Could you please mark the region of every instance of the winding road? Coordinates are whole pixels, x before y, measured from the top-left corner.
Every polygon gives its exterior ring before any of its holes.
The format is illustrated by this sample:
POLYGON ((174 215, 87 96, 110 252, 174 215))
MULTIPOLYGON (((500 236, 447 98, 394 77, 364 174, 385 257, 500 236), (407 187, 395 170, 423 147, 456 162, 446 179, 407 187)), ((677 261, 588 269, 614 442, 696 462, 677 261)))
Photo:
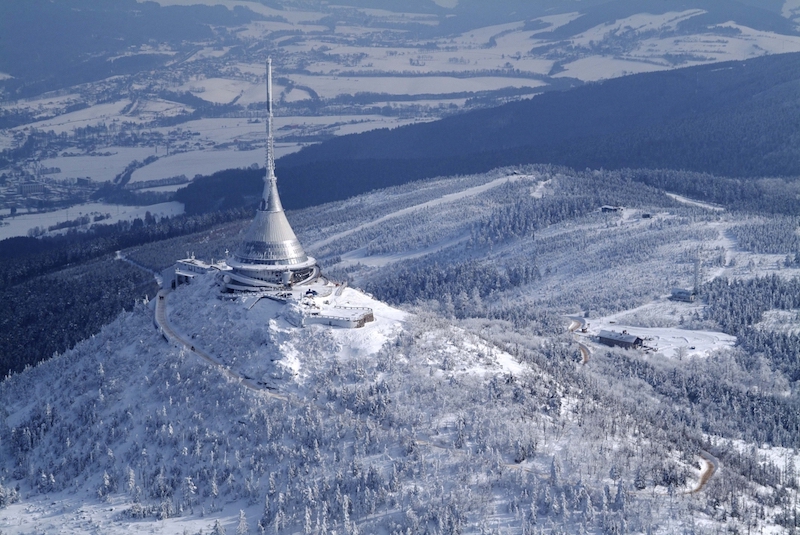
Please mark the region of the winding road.
MULTIPOLYGON (((719 467, 719 461, 709 453, 701 450, 700 456, 704 465, 701 469, 700 476, 697 486, 691 490, 684 493, 688 495, 695 494, 701 492, 717 471, 719 467)), ((575 316, 568 316, 571 322, 567 330, 575 337, 574 333, 585 325, 583 318, 575 316)), ((584 365, 588 363, 591 356, 591 351, 588 346, 580 342, 576 338, 582 358, 582 364, 584 365)))
POLYGON ((591 350, 584 344, 579 342, 578 344, 580 353, 581 353, 582 357, 582 364, 584 365, 588 363, 590 359, 591 354, 591 350))
POLYGON ((582 329, 586 324, 584 318, 577 316, 569 316, 568 318, 571 322, 568 328, 569 333, 573 333, 573 337, 578 344, 582 359, 583 366, 589 362, 591 355, 591 351, 589 347, 581 342, 578 341, 574 334, 578 329, 582 329))
POLYGON ((169 323, 166 311, 166 304, 168 292, 163 289, 159 291, 156 301, 155 320, 156 325, 167 339, 185 347, 189 351, 193 353, 209 364, 218 368, 224 375, 238 382, 246 388, 263 393, 269 397, 275 399, 285 402, 289 401, 288 397, 269 391, 266 387, 255 382, 251 379, 245 377, 232 369, 208 353, 192 344, 191 341, 185 339, 174 330, 169 323))
POLYGON ((701 470, 699 482, 695 488, 686 494, 695 494, 703 490, 706 485, 717 471, 719 467, 719 461, 709 453, 701 450, 700 455, 706 465, 701 470))

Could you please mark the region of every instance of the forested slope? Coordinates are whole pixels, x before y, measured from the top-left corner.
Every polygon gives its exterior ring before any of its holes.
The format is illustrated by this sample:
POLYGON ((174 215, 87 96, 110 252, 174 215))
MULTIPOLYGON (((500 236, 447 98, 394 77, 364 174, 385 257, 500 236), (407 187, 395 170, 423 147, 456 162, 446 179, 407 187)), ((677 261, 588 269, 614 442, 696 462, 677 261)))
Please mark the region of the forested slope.
POLYGON ((498 108, 471 112, 430 123, 340 137, 280 158, 277 169, 282 180, 292 183, 294 192, 285 199, 287 206, 300 207, 318 204, 324 199, 340 199, 373 189, 433 176, 486 171, 499 166, 541 162, 566 165, 575 168, 656 168, 683 169, 735 177, 790 176, 800 173, 800 54, 788 54, 741 61, 631 76, 560 92, 549 92, 528 101, 510 103, 498 108))

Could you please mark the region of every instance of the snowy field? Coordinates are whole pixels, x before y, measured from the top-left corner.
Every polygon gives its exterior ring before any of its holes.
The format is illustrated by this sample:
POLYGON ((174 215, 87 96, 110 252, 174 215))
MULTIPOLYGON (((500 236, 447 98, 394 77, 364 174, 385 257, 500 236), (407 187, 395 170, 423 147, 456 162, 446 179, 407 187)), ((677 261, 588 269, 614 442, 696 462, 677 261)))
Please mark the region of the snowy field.
POLYGON ((770 310, 765 313, 763 321, 756 324, 756 328, 772 332, 777 332, 789 334, 796 334, 800 333, 800 310, 770 310))
MULTIPOLYGON (((276 8, 245 0, 164 0, 163 5, 221 4, 230 8, 241 6, 270 18, 238 28, 236 34, 244 41, 272 39, 275 32, 287 33, 275 43, 281 50, 276 66, 276 139, 292 135, 292 143, 278 146, 278 156, 298 149, 298 137, 313 143, 333 135, 344 135, 436 119, 467 107, 486 105, 467 98, 447 99, 453 93, 489 94, 487 102, 498 103, 517 98, 529 98, 559 78, 574 78, 588 82, 685 66, 800 51, 800 37, 766 32, 729 22, 687 34, 681 25, 706 13, 700 8, 655 15, 643 13, 599 25, 575 35, 553 40, 551 32, 582 16, 575 12, 473 28, 462 33, 429 39, 431 46, 420 46, 419 39, 409 37, 401 27, 406 23, 438 24, 435 15, 326 5, 318 11, 276 8), (386 99, 368 106, 396 109, 392 115, 365 115, 331 99, 360 93, 386 94, 386 99), (529 91, 524 96, 510 97, 491 92, 513 88, 529 91), (282 115, 281 104, 296 106, 302 110, 291 116, 282 115), (333 27, 317 22, 331 16, 340 22, 333 27), (361 17, 375 24, 360 26, 361 17), (403 109, 414 108, 413 118, 403 109)), ((249 118, 208 118, 166 126, 174 116, 193 112, 192 106, 162 99, 161 91, 188 92, 211 103, 261 107, 265 97, 263 62, 255 56, 235 54, 238 46, 203 43, 166 79, 135 78, 128 87, 137 92, 129 96, 115 78, 96 82, 98 91, 119 90, 118 101, 92 104, 83 88, 0 104, 8 112, 32 114, 33 122, 0 131, 0 150, 20 147, 30 128, 73 136, 78 128, 107 125, 109 136, 162 134, 176 154, 134 172, 133 181, 203 173, 262 162, 263 158, 250 158, 246 151, 213 151, 220 144, 242 144, 256 156, 264 137, 264 124, 249 118), (64 114, 70 106, 90 103, 90 107, 64 114)), ((101 138, 92 147, 96 153, 118 152, 111 157, 80 154, 74 158, 52 157, 40 163, 63 169, 56 178, 87 176, 98 182, 114 178, 129 162, 150 155, 163 155, 165 147, 156 147, 153 139, 139 142, 144 146, 126 150, 104 145, 101 138)), ((788 18, 800 8, 795 0, 787 0, 783 11, 788 18)), ((173 53, 164 45, 158 50, 173 53)))
POLYGON ((683 196, 676 194, 671 193, 667 193, 667 196, 681 203, 689 205, 716 211, 724 211, 723 207, 714 205, 707 203, 689 199, 683 196))
POLYGON ((419 77, 361 77, 315 76, 292 74, 290 78, 300 85, 311 87, 324 98, 330 98, 344 94, 354 95, 360 92, 367 92, 396 95, 444 94, 462 92, 473 92, 495 90, 509 87, 522 88, 520 87, 535 88, 545 85, 542 81, 517 78, 487 77, 474 77, 464 78, 433 76, 419 77))
MULTIPOLYGON (((652 328, 626 325, 623 320, 617 320, 617 314, 607 317, 590 320, 589 334, 597 335, 602 330, 620 333, 624 331, 632 335, 642 338, 645 346, 656 348, 652 358, 664 357, 679 360, 691 357, 708 357, 717 352, 734 347, 736 342, 736 337, 719 332, 677 328, 657 327, 652 328)), ((579 337, 588 341, 590 337, 579 337)))
POLYGON ((137 118, 124 116, 121 112, 132 103, 125 99, 116 102, 99 104, 81 110, 60 115, 54 118, 31 123, 22 127, 18 127, 13 130, 21 130, 25 128, 34 128, 45 131, 52 131, 57 134, 70 133, 76 128, 84 128, 88 126, 96 126, 102 123, 110 124, 122 121, 137 122, 137 118))
MULTIPOLYGON (((0 240, 16 236, 26 236, 29 230, 37 227, 46 229, 48 227, 59 223, 73 220, 87 214, 92 217, 109 215, 110 217, 99 222, 101 224, 111 224, 121 220, 132 220, 136 218, 144 219, 147 212, 159 217, 169 217, 182 214, 184 210, 182 202, 167 202, 148 206, 138 207, 100 203, 88 203, 73 206, 69 208, 50 212, 38 213, 34 212, 28 213, 19 212, 16 216, 10 218, 8 209, 2 211, 5 217, 0 223, 0 240)), ((93 225, 93 221, 87 227, 93 225)))
MULTIPOLYGON (((702 260, 701 284, 722 276, 742 281, 772 275, 783 281, 799 275, 800 267, 786 260, 793 251, 770 254, 749 251, 733 234, 743 215, 712 204, 627 183, 611 172, 577 173, 542 165, 472 176, 424 181, 288 214, 299 238, 330 275, 352 286, 328 303, 372 307, 377 320, 358 330, 296 326, 296 311, 273 301, 222 296, 211 277, 202 277, 168 295, 167 315, 189 344, 167 342, 153 326, 153 302, 136 308, 64 354, 1 382, 0 497, 21 499, 0 510, 0 531, 5 534, 56 533, 257 533, 555 533, 636 533, 743 532, 783 534, 784 513, 797 505, 796 390, 790 362, 770 361, 768 351, 746 356, 742 343, 705 314, 711 305, 666 300, 671 287, 689 287, 695 259, 702 260), (611 349, 590 340, 601 328, 638 334, 655 353, 611 349), (568 317, 587 316, 587 333, 567 332, 568 317), (626 204, 623 213, 600 213, 609 198, 626 204), (221 367, 198 359, 193 345, 217 358, 221 367), (245 373, 265 384, 236 380, 245 373)), ((579 17, 574 13, 479 28, 421 43, 402 34, 404 23, 438 24, 431 15, 364 9, 346 24, 329 25, 328 13, 349 9, 325 4, 321 11, 280 10, 249 0, 161 0, 162 5, 239 5, 269 17, 228 34, 246 44, 269 41, 279 48, 276 74, 296 85, 275 87, 279 103, 293 103, 291 114, 276 116, 277 156, 298 150, 304 141, 434 119, 474 101, 440 98, 450 93, 545 87, 553 76, 595 81, 629 74, 800 50, 800 39, 727 23, 685 35, 679 25, 703 14, 701 10, 631 16, 559 41, 549 41, 548 32, 579 17), (427 106, 416 117, 364 115, 330 99, 361 92, 386 93, 379 107, 427 106), (353 21, 363 16, 377 24, 358 27, 353 21)), ((2 104, 3 110, 33 113, 32 123, 0 132, 0 148, 19 147, 30 128, 73 136, 76 128, 106 124, 111 134, 159 134, 170 140, 171 156, 160 147, 93 147, 95 155, 57 156, 40 163, 63 170, 53 178, 88 176, 97 181, 112 179, 131 162, 156 154, 161 158, 133 173, 133 183, 263 163, 263 65, 239 46, 199 43, 196 52, 162 79, 138 78, 129 88, 150 96, 137 99, 112 80, 51 96, 2 104), (160 91, 186 91, 215 104, 238 103, 243 111, 182 123, 154 121, 192 111, 189 106, 156 98, 160 91), (99 90, 118 91, 117 100, 63 113, 99 90)), ((111 215, 101 223, 183 213, 179 203, 140 207, 88 204, 44 214, 26 213, 2 221, 0 239, 87 215, 111 215)), ((234 226, 125 252, 133 259, 166 262, 196 246, 219 259, 237 245, 234 226)), ((763 333, 797 334, 800 309, 767 310, 753 327, 763 333)), ((786 0, 784 15, 799 17, 800 0, 786 0)))
POLYGON ((244 7, 256 13, 269 17, 280 17, 288 20, 290 24, 295 25, 306 22, 311 22, 316 21, 323 17, 323 13, 314 12, 308 11, 276 9, 260 3, 246 0, 160 0, 156 3, 163 6, 178 5, 207 5, 211 6, 222 5, 230 9, 240 6, 244 7))
MULTIPOLYGON (((216 78, 205 78, 207 79, 193 80, 175 89, 179 91, 190 92, 207 101, 219 104, 229 103, 238 98, 237 103, 245 105, 265 102, 265 86, 247 81, 216 78)), ((284 89, 276 85, 274 89, 278 95, 284 89)))
POLYGON ((135 160, 141 161, 150 156, 160 156, 155 148, 147 147, 117 147, 111 146, 103 148, 97 155, 60 156, 59 157, 41 160, 41 166, 50 168, 59 167, 62 172, 46 175, 52 178, 57 179, 78 178, 87 177, 97 182, 113 181, 116 176, 124 171, 126 167, 135 160))
POLYGON ((800 0, 785 0, 784 3, 782 12, 784 17, 788 18, 795 21, 800 17, 800 0))
MULTIPOLYGON (((344 462, 370 469, 371 477, 396 481, 385 490, 398 501, 411 498, 414 485, 431 492, 421 479, 397 468, 397 462, 416 452, 424 453, 426 469, 437 480, 451 481, 465 470, 481 498, 475 501, 467 494, 457 499, 480 509, 464 514, 464 532, 476 533, 480 524, 490 522, 502 533, 514 533, 525 520, 504 509, 508 494, 491 491, 501 480, 521 494, 543 484, 558 485, 557 479, 581 479, 590 494, 597 484, 615 484, 611 478, 586 470, 564 451, 589 436, 572 421, 582 404, 576 393, 563 394, 560 413, 540 415, 525 426, 510 405, 503 418, 478 399, 451 399, 458 392, 491 392, 498 380, 535 381, 553 385, 553 378, 471 333, 431 317, 416 319, 350 288, 338 299, 346 304, 373 307, 377 320, 361 329, 297 328, 286 318, 284 308, 270 301, 251 308, 245 299, 220 300, 211 275, 178 290, 169 297, 168 313, 179 331, 204 350, 214 352, 228 367, 260 377, 266 375, 275 390, 245 389, 187 351, 164 342, 148 324, 149 312, 142 307, 116 322, 90 345, 86 344, 60 358, 64 385, 82 375, 93 387, 99 379, 103 419, 113 419, 115 407, 136 404, 131 422, 121 433, 139 436, 132 450, 127 440, 113 439, 105 443, 104 473, 86 474, 62 491, 24 494, 24 499, 0 511, 0 526, 5 533, 57 532, 71 535, 99 530, 105 533, 208 533, 218 524, 228 532, 255 532, 256 523, 272 516, 261 501, 238 494, 255 485, 269 494, 268 482, 288 495, 298 484, 337 477, 326 468, 344 462), (287 448, 282 455, 290 455, 296 438, 278 422, 303 416, 302 433, 316 433, 315 426, 347 423, 354 430, 330 443, 317 440, 311 449, 319 459, 308 475, 289 476, 276 459, 264 470, 240 452, 271 456, 269 443, 287 448), (151 485, 146 468, 149 458, 168 460, 185 476, 170 501, 186 509, 171 518, 131 518, 137 507, 133 497, 151 485), (388 388, 395 431, 386 435, 370 413, 355 414, 337 398, 339 369, 347 370, 342 390, 345 397, 355 386, 358 398, 372 389, 388 388), (203 461, 202 451, 219 452, 221 468, 230 460, 230 477, 216 481, 191 472, 203 461), (510 436, 489 438, 465 429, 500 427, 510 436), (162 421, 160 445, 149 437, 151 420, 162 421), (230 436, 241 455, 215 444, 221 436, 230 436), (201 418, 210 436, 193 436, 190 429, 201 418), (526 459, 519 447, 537 441, 536 455, 526 459), (313 392, 328 383, 327 401, 316 401, 313 392), (109 353, 98 361, 90 357, 96 346, 109 353), (445 389, 439 405, 431 404, 430 394, 445 389), (387 358, 392 346, 407 348, 405 353, 387 358), (340 445, 353 449, 355 455, 339 452, 340 445), (368 432, 362 453, 359 436, 368 432), (494 447, 483 451, 481 444, 486 439, 494 447), (238 428, 237 418, 250 423, 238 428), (412 444, 410 454, 402 444, 412 444)), ((407 507, 430 509, 430 501, 410 501, 406 508, 375 503, 381 515, 368 514, 354 495, 352 513, 326 515, 306 506, 306 526, 354 524, 364 533, 385 533, 388 522, 415 522, 407 507)), ((286 503, 286 533, 294 533, 303 522, 303 507, 286 503)), ((32 408, 26 400, 13 404, 11 421, 22 427, 32 408)), ((63 417, 70 409, 61 405, 54 426, 72 425, 63 417)), ((630 493, 631 503, 650 500, 649 493, 630 493)), ((662 525, 674 525, 662 512, 652 519, 662 525)), ((37 373, 52 373, 57 362, 52 360, 37 373)), ((90 393, 79 386, 73 393, 78 401, 90 393)), ((684 465, 677 452, 667 453, 676 465, 684 465)), ((88 432, 95 436, 104 426, 94 424, 88 432)), ((695 487, 697 481, 689 480, 683 493, 695 487)), ((684 512, 688 502, 682 499, 679 508, 684 512)), ((625 448, 624 438, 613 447, 625 448)), ((70 448, 84 447, 79 439, 70 448)), ((685 470, 695 473, 691 462, 685 470)))
POLYGON ((639 14, 597 26, 572 38, 573 45, 588 46, 594 42, 600 42, 611 35, 656 33, 664 31, 675 31, 680 23, 707 12, 700 9, 693 9, 680 12, 670 12, 657 15, 646 13, 639 14))
POLYGON ((664 70, 664 66, 659 64, 635 59, 627 59, 598 55, 582 58, 562 66, 564 70, 554 75, 556 77, 565 77, 578 78, 585 81, 596 81, 635 74, 664 70))
MULTIPOLYGON (((314 135, 324 131, 330 134, 335 134, 341 129, 345 129, 346 133, 350 133, 352 128, 356 128, 360 131, 379 128, 387 128, 417 122, 424 119, 400 119, 378 115, 330 115, 319 117, 297 116, 277 116, 274 120, 275 136, 278 143, 287 135, 314 135)), ((210 149, 219 144, 245 142, 264 142, 266 138, 266 123, 262 120, 249 123, 247 119, 231 118, 208 118, 185 123, 176 129, 163 127, 152 129, 167 135, 171 132, 198 135, 186 146, 210 149)))
POLYGON ((264 154, 263 148, 245 151, 229 150, 201 151, 184 152, 161 158, 153 163, 138 169, 132 175, 130 183, 166 178, 184 175, 191 180, 196 174, 209 175, 221 170, 227 169, 248 167, 254 164, 263 166, 264 154))
POLYGON ((63 110, 66 106, 80 102, 82 97, 77 93, 68 93, 66 94, 52 95, 52 94, 29 98, 5 102, 0 105, 0 109, 7 110, 25 110, 40 115, 51 114, 63 110))

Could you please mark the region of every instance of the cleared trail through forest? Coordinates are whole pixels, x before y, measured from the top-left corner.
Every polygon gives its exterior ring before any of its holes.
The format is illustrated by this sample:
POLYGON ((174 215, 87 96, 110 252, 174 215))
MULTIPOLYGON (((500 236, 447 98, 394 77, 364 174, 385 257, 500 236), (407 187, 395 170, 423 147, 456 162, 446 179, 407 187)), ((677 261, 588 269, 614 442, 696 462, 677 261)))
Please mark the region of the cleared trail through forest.
POLYGON ((342 238, 362 230, 382 223, 391 219, 411 213, 415 211, 436 206, 441 204, 453 202, 466 197, 474 196, 509 182, 513 182, 521 179, 530 177, 527 175, 509 175, 478 186, 472 187, 458 192, 447 194, 432 200, 398 210, 371 221, 332 235, 309 245, 307 249, 316 249, 322 247, 342 238))
POLYGON ((134 261, 130 259, 121 251, 115 251, 115 259, 118 260, 123 261, 137 268, 147 272, 153 275, 155 279, 159 286, 162 286, 162 281, 161 274, 156 271, 134 261))

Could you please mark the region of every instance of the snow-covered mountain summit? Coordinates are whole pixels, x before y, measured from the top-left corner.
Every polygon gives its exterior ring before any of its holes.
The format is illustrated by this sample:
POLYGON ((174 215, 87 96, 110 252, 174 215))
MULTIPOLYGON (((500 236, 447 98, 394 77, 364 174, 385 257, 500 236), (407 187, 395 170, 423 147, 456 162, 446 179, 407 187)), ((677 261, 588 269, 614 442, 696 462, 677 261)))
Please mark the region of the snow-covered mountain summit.
POLYGON ((165 338, 153 324, 155 302, 124 314, 97 335, 64 354, 2 382, 3 443, 10 455, 1 460, 5 502, 23 498, 0 512, 2 532, 121 533, 145 525, 171 532, 207 530, 217 521, 232 530, 240 524, 239 510, 254 533, 258 523, 276 532, 294 533, 309 521, 316 530, 376 532, 407 522, 419 523, 427 502, 415 478, 461 459, 450 455, 452 432, 464 448, 462 395, 473 396, 493 377, 523 373, 523 367, 511 356, 439 319, 410 316, 349 287, 340 293, 341 302, 373 309, 376 320, 357 330, 317 325, 297 326, 298 305, 241 295, 226 299, 211 274, 178 288, 166 298, 170 326, 195 344, 190 349, 165 338), (420 444, 439 460, 433 468, 419 450, 420 444), (217 363, 202 359, 200 353, 212 355, 217 363))
POLYGON ((383 345, 397 337, 403 329, 408 314, 378 301, 357 290, 325 282, 281 292, 222 294, 214 275, 197 278, 188 288, 182 286, 167 297, 167 313, 172 327, 184 339, 218 359, 220 363, 262 384, 281 389, 315 374, 335 360, 376 354, 383 345), (338 328, 314 323, 315 319, 343 315, 352 310, 370 310, 374 319, 359 329, 338 328), (282 295, 286 299, 275 299, 275 293, 282 295))

